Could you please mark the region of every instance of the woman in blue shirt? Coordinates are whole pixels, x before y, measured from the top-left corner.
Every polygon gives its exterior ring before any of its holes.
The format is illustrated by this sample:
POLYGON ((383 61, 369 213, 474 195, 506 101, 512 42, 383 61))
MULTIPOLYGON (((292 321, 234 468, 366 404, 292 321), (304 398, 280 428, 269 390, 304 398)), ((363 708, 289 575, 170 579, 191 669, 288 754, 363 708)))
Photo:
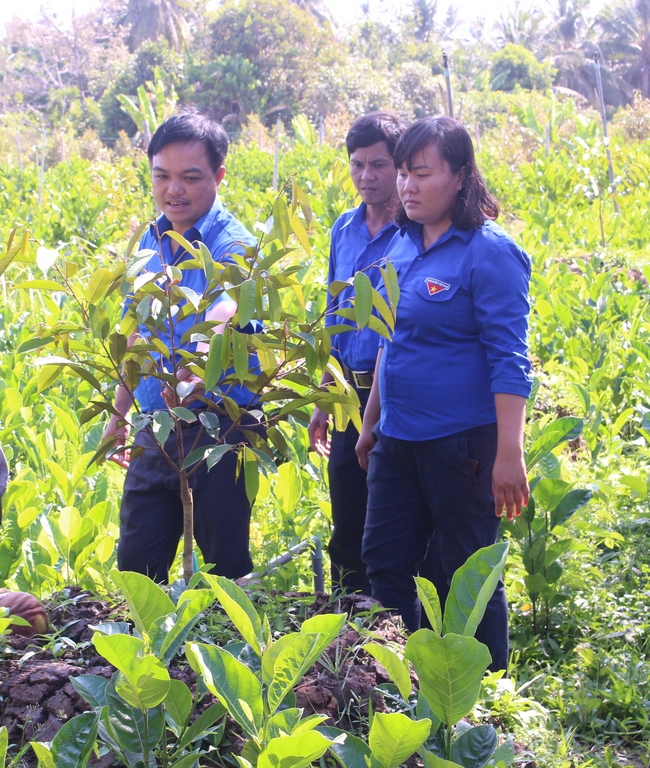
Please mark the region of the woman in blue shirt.
MULTIPOLYGON (((503 509, 509 519, 519 514, 529 497, 523 450, 525 404, 531 387, 527 342, 529 258, 494 221, 499 211, 476 166, 471 138, 460 122, 444 117, 418 120, 404 132, 394 152, 400 208, 396 220, 400 228, 385 253, 397 269, 401 294, 393 338, 379 349, 375 378, 357 447, 360 464, 368 470, 369 499, 363 550, 374 597, 384 605, 398 610, 411 632, 420 626, 420 608, 413 579, 431 546, 437 572, 426 575, 433 580, 444 605, 453 573, 474 551, 495 541, 503 509)), ((508 657, 507 605, 503 583, 499 584, 476 635, 492 651, 492 669, 506 669, 508 657)))

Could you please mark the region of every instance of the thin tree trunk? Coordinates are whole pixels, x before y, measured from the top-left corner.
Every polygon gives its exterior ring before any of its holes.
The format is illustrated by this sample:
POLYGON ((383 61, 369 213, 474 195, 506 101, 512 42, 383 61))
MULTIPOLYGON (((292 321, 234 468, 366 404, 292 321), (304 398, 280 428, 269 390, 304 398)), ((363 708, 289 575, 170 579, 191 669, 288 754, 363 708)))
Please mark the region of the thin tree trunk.
POLYGON ((188 585, 193 574, 193 497, 192 490, 189 485, 186 470, 182 469, 180 472, 180 482, 181 498, 183 510, 183 529, 184 533, 183 552, 183 575, 186 585, 188 585))

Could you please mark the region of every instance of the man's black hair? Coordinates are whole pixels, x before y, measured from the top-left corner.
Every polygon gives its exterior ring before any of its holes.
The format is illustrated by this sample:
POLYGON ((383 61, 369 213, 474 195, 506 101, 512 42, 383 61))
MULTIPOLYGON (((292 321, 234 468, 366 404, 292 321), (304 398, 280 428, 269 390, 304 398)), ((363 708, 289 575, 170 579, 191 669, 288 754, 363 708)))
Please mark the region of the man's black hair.
POLYGON ((386 143, 389 153, 393 156, 396 144, 400 137, 407 127, 405 122, 392 113, 388 112, 375 112, 357 119, 352 125, 346 137, 346 147, 349 156, 359 148, 365 148, 382 141, 386 143))
POLYGON ((147 150, 149 161, 165 147, 173 143, 187 143, 199 141, 204 145, 212 171, 216 173, 223 164, 228 151, 228 136, 222 125, 197 108, 188 108, 165 120, 153 134, 147 150))

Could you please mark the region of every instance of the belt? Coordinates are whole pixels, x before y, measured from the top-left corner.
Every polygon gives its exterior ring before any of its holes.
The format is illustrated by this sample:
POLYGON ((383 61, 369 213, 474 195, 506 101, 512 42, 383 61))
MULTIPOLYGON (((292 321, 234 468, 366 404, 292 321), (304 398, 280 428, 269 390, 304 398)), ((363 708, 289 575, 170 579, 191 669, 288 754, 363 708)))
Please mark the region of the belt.
POLYGON ((343 372, 347 380, 357 389, 372 389, 374 374, 372 371, 352 371, 344 365, 342 365, 343 372))

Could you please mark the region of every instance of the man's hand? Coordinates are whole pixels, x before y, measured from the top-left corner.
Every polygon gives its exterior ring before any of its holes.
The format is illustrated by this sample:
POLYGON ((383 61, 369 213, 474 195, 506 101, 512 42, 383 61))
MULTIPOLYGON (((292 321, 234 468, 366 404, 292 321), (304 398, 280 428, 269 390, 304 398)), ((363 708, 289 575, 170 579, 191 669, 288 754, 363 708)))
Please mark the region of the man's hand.
MULTIPOLYGON (((102 441, 112 437, 116 439, 115 446, 123 446, 127 443, 130 433, 130 426, 126 424, 120 427, 117 426, 118 419, 114 414, 110 418, 102 438, 102 441)), ((127 469, 130 461, 130 449, 126 449, 122 451, 111 455, 110 460, 114 462, 122 468, 127 469)))
POLYGON ((329 456, 330 450, 330 438, 329 434, 330 416, 326 413, 316 407, 313 413, 308 426, 308 432, 310 443, 310 449, 322 456, 329 456))
POLYGON ((181 368, 177 374, 178 381, 188 385, 195 384, 192 390, 187 396, 180 398, 176 390, 170 386, 166 386, 162 393, 162 396, 168 408, 172 408, 180 405, 187 407, 200 396, 204 395, 205 389, 201 377, 185 368, 181 368))
POLYGON ((498 450, 492 476, 492 488, 495 499, 495 513, 497 517, 501 517, 505 506, 507 520, 510 521, 521 514, 522 508, 528 505, 530 494, 524 460, 521 454, 508 457, 498 450))
POLYGON ((371 428, 367 428, 364 423, 364 427, 356 444, 355 449, 360 466, 367 472, 369 465, 369 457, 371 452, 376 445, 376 441, 372 435, 371 428))

